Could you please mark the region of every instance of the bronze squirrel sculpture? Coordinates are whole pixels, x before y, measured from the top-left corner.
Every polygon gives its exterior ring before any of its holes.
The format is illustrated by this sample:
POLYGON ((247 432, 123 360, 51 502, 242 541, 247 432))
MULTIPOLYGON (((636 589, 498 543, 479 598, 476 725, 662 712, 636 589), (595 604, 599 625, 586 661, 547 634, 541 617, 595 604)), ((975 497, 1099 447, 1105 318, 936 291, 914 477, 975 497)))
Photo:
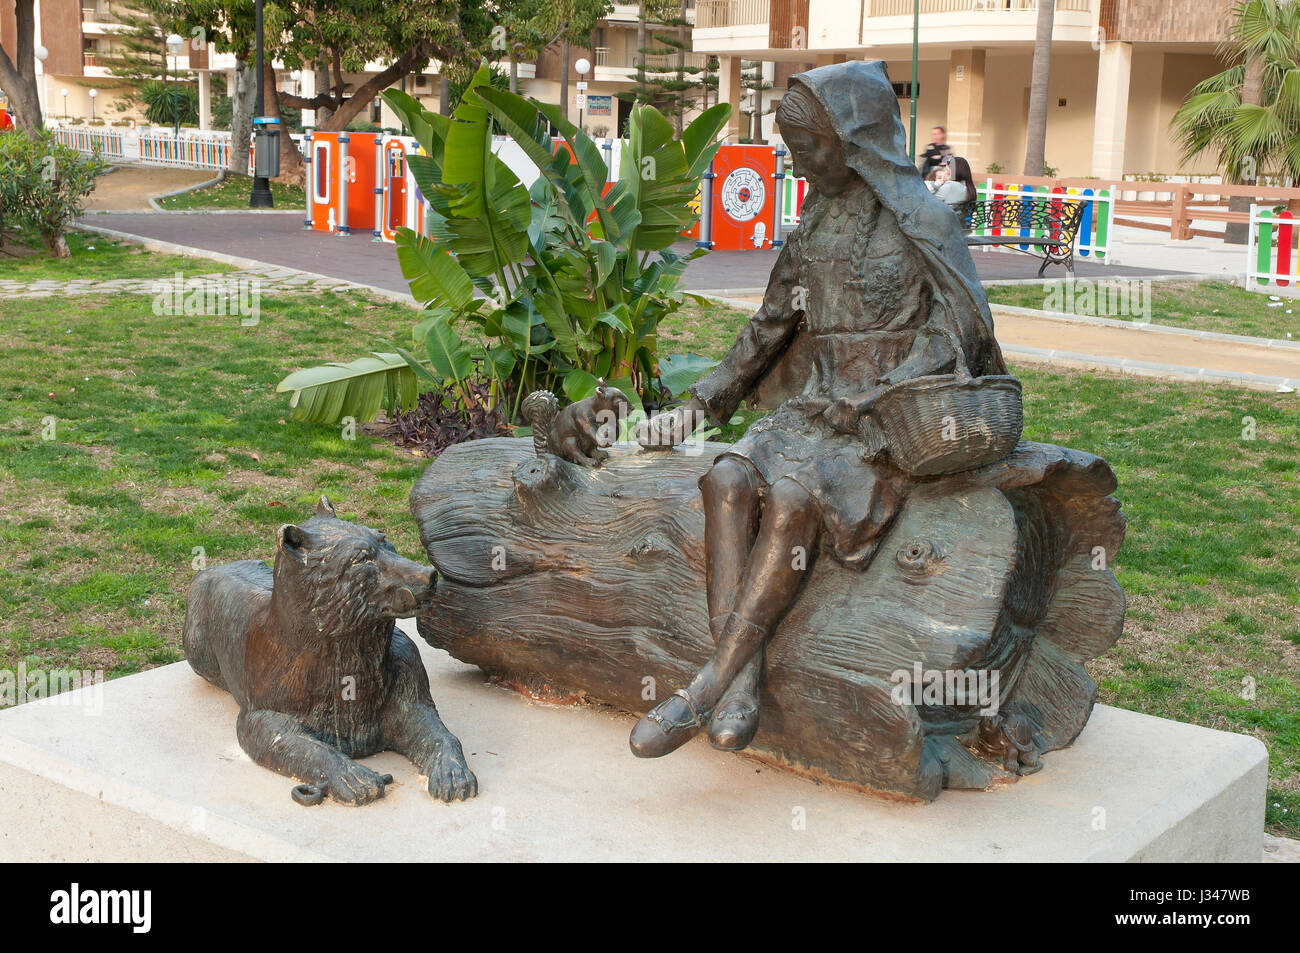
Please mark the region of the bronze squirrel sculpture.
POLYGON ((392 776, 382 776, 355 760, 389 749, 405 755, 427 775, 428 794, 447 802, 476 796, 479 784, 466 763, 460 742, 444 725, 431 698, 427 674, 415 645, 395 624, 396 619, 412 616, 432 599, 437 572, 400 556, 382 534, 338 518, 330 501, 322 495, 313 516, 303 524, 280 526, 273 570, 257 559, 202 569, 191 582, 182 639, 190 666, 201 676, 234 696, 240 707, 236 733, 242 749, 258 764, 307 783, 292 792, 299 803, 316 804, 326 795, 345 804, 362 805, 381 797, 392 776))
POLYGON ((536 391, 528 395, 522 403, 523 414, 532 426, 535 451, 539 454, 550 453, 574 463, 589 467, 596 467, 609 456, 602 448, 611 445, 617 438, 619 421, 633 408, 631 402, 620 389, 608 386, 601 379, 594 394, 559 410, 557 397, 549 391, 536 391))

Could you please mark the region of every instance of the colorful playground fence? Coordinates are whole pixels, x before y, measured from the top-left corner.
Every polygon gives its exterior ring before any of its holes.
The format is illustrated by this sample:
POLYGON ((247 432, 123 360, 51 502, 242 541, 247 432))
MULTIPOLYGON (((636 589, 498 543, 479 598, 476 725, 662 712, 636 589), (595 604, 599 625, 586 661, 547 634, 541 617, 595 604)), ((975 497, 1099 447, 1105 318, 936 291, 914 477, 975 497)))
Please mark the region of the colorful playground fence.
POLYGON ((228 168, 230 159, 231 137, 228 131, 182 131, 178 137, 167 127, 114 128, 71 125, 58 125, 54 130, 57 141, 87 154, 98 152, 103 158, 167 166, 216 170, 228 168))
MULTIPOLYGON (((977 184, 977 200, 990 201, 997 198, 1010 199, 1021 199, 1043 204, 1065 200, 1084 202, 1084 209, 1074 248, 1076 258, 1092 259, 1101 262, 1106 261, 1109 250, 1108 239, 1113 230, 1115 206, 1115 187, 1072 187, 998 183, 991 179, 977 184)), ((1020 235, 1024 237, 1041 237, 1046 229, 1031 226, 1026 216, 1025 223, 1019 230, 1003 227, 988 227, 977 230, 977 234, 984 236, 1020 235)), ((1031 248, 1027 243, 1018 246, 1022 251, 1031 248)))
POLYGON ((1294 288, 1297 280, 1296 227, 1300 223, 1291 212, 1284 209, 1277 212, 1272 205, 1252 205, 1250 212, 1246 274, 1246 286, 1248 290, 1267 291, 1277 288, 1294 288))
POLYGON ((139 133, 139 162, 194 168, 223 169, 229 165, 231 144, 229 134, 212 133, 186 134, 174 136, 169 132, 150 130, 139 133))
POLYGON ((123 158, 125 153, 124 130, 108 128, 82 127, 57 127, 55 131, 56 142, 87 154, 99 153, 103 158, 123 158))

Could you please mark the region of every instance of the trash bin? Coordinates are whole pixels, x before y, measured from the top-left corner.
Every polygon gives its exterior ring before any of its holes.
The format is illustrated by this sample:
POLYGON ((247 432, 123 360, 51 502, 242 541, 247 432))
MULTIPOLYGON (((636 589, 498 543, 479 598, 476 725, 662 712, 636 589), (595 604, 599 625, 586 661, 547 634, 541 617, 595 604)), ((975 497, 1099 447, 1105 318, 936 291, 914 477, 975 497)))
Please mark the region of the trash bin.
POLYGON ((280 124, 278 119, 267 117, 257 117, 253 119, 254 129, 254 173, 256 177, 273 178, 279 175, 280 155, 279 146, 280 124))

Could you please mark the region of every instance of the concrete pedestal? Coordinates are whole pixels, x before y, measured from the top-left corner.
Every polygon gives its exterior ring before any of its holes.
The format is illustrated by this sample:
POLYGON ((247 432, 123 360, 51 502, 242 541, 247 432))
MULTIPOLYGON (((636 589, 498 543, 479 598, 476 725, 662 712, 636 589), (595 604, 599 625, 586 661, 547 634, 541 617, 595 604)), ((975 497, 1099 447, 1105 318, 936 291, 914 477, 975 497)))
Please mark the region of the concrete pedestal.
POLYGON ((448 726, 459 735, 480 782, 480 798, 448 806, 427 797, 411 764, 391 752, 366 761, 397 779, 383 800, 363 808, 298 806, 289 799, 292 782, 252 763, 236 745, 234 701, 179 663, 102 685, 102 710, 39 701, 0 712, 0 860, 279 860, 526 861, 530 860, 1259 861, 1261 852, 1267 761, 1264 746, 1254 739, 1100 706, 1073 748, 1048 754, 1042 772, 993 792, 947 791, 932 805, 893 802, 823 785, 709 747, 703 737, 659 761, 639 761, 626 749, 631 717, 599 707, 562 708, 537 705, 504 688, 488 685, 477 670, 425 649, 435 699, 448 726))

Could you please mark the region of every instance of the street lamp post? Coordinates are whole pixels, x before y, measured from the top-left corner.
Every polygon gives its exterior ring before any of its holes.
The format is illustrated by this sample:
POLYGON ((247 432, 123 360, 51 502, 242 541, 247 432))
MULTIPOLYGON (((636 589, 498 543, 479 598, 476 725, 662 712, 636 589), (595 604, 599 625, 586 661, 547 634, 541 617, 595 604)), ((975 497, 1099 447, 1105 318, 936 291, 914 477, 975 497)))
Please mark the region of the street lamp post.
POLYGON ((917 98, 919 46, 919 24, 920 0, 913 0, 912 63, 910 94, 909 145, 911 159, 914 164, 917 156, 916 143, 917 98))
POLYGON ((174 138, 179 138, 179 92, 178 87, 179 53, 184 41, 179 35, 172 33, 166 39, 166 47, 173 55, 173 72, 174 76, 173 91, 174 138))
POLYGON ((585 56, 573 64, 573 69, 577 70, 577 128, 582 130, 582 109, 586 104, 586 74, 591 73, 591 62, 585 56))
POLYGON ((90 111, 91 113, 90 118, 93 123, 95 117, 95 102, 98 95, 98 90, 91 88, 88 93, 90 100, 90 111))
MULTIPOLYGON (((264 0, 256 0, 255 9, 255 53, 256 113, 259 118, 265 118, 264 61, 264 0)), ((267 178, 255 174, 249 202, 250 208, 273 208, 273 199, 267 178)))
POLYGON ((69 95, 69 91, 66 87, 61 89, 61 94, 63 101, 65 123, 68 119, 68 112, 67 99, 69 95))

